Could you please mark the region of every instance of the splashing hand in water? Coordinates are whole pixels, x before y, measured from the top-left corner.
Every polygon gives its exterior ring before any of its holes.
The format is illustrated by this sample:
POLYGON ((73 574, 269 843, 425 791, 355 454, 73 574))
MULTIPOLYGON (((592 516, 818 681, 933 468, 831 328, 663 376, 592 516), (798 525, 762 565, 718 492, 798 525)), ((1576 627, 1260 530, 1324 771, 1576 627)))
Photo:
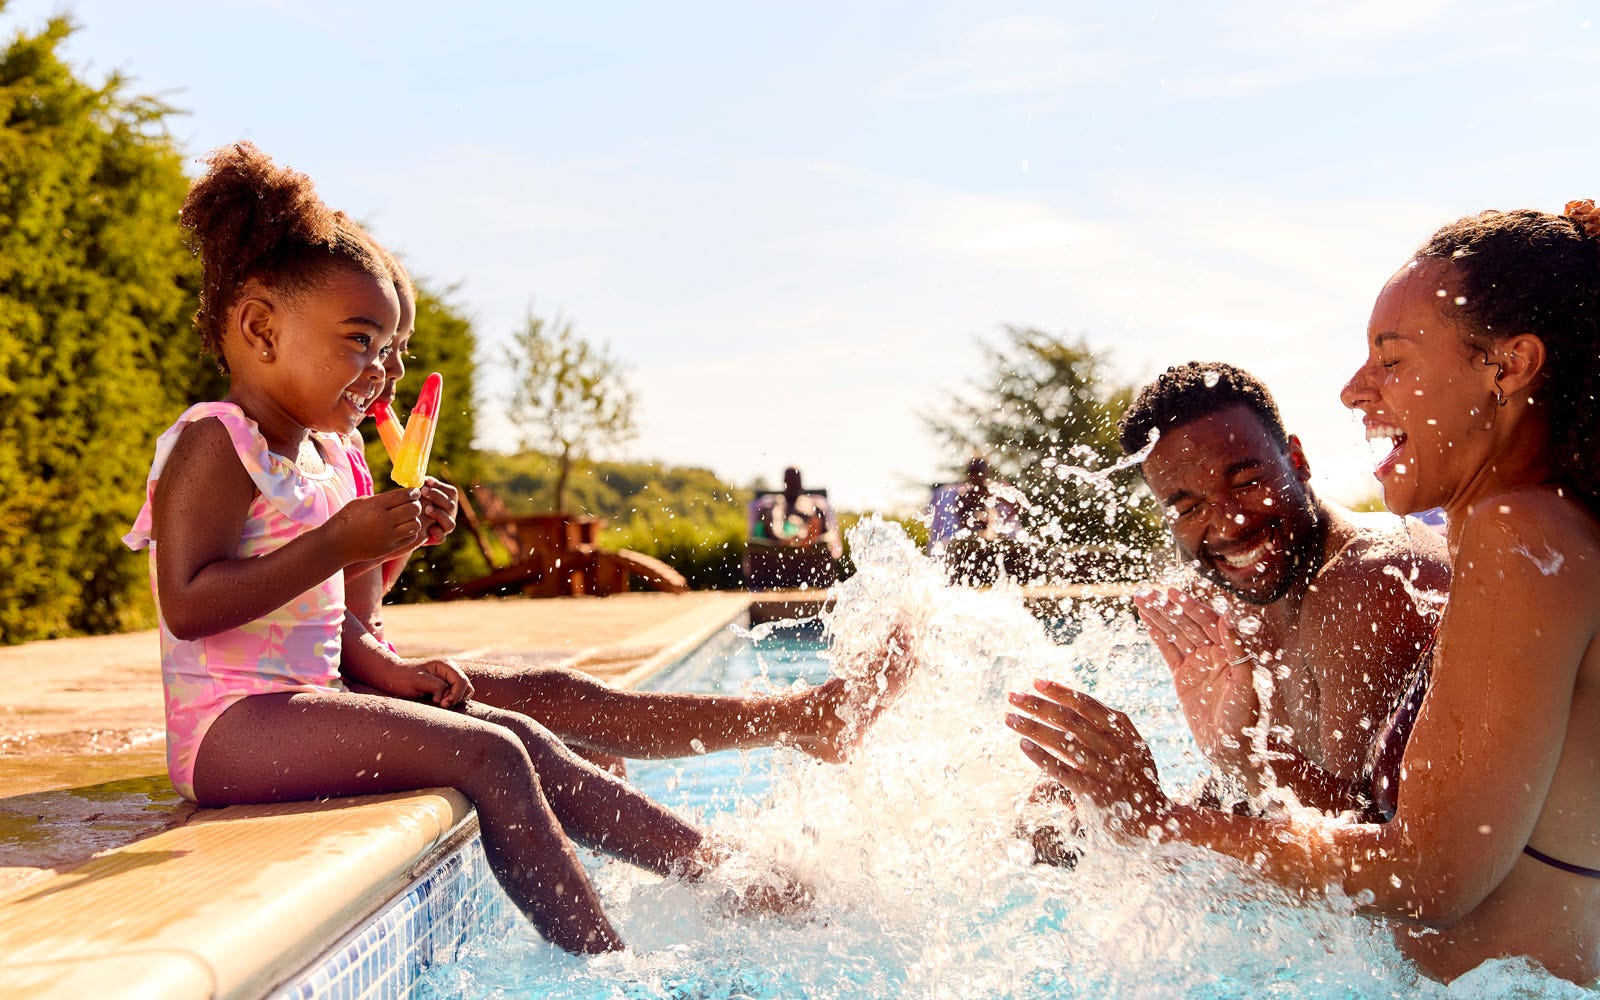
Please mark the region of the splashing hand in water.
POLYGON ((1151 836, 1157 834, 1172 809, 1172 803, 1162 791, 1155 761, 1149 746, 1125 714, 1109 708, 1093 698, 1057 682, 1037 678, 1034 683, 1035 693, 1011 692, 1007 698, 1023 714, 1007 714, 1006 724, 1024 737, 1021 744, 1024 754, 1048 775, 1074 794, 1104 809, 1108 830, 1124 836, 1151 836))
POLYGON ((1164 594, 1149 590, 1133 597, 1141 621, 1172 673, 1177 695, 1192 732, 1206 757, 1227 770, 1244 773, 1250 770, 1248 734, 1259 727, 1262 707, 1255 687, 1253 658, 1242 648, 1236 628, 1228 617, 1178 589, 1170 589, 1164 594))

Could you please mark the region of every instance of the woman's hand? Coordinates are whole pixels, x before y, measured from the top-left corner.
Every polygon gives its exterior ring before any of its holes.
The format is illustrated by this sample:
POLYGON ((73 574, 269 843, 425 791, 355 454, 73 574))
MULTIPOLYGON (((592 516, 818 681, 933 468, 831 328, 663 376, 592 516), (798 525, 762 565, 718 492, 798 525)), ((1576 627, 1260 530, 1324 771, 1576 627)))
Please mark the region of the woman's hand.
POLYGON ((1006 724, 1024 737, 1021 750, 1045 773, 1074 794, 1082 796, 1108 811, 1109 825, 1117 832, 1143 837, 1164 822, 1173 805, 1161 789, 1154 758, 1146 742, 1125 714, 1108 708, 1093 698, 1053 681, 1039 679, 1034 682, 1035 693, 1011 692, 1008 700, 1025 714, 1008 714, 1006 724))
POLYGON ((1247 732, 1260 724, 1260 705, 1253 681, 1253 658, 1243 649, 1232 621, 1193 596, 1171 588, 1163 595, 1151 590, 1134 596, 1134 605, 1149 634, 1172 673, 1176 692, 1191 732, 1207 759, 1246 775, 1258 769, 1249 762, 1250 742, 1247 732))

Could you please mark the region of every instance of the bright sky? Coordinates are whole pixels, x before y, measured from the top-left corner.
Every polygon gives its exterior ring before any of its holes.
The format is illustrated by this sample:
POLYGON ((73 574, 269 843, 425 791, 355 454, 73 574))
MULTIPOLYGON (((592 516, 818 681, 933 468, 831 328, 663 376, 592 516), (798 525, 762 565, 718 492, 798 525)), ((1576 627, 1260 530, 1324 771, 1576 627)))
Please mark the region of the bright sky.
MULTIPOLYGON (((621 456, 708 467, 741 485, 795 463, 848 510, 917 503, 965 457, 942 452, 922 421, 979 371, 977 344, 1010 323, 1090 338, 1131 382, 1188 358, 1232 360, 1264 378, 1306 446, 1322 491, 1346 502, 1369 495, 1371 455, 1336 392, 1361 355, 1367 312, 1381 284, 1437 224, 1487 207, 1560 209, 1567 199, 1600 196, 1600 13, 1592 2, 1454 3, 1445 0, 1261 3, 492 3, 473 0, 78 0, 67 5, 83 26, 66 51, 91 77, 115 69, 185 112, 172 131, 195 154, 243 137, 314 178, 326 200, 362 219, 432 285, 459 284, 455 300, 472 315, 489 359, 530 309, 564 316, 630 366, 643 433, 621 456)), ((487 371, 479 404, 483 444, 508 447, 504 379, 487 371)), ((37 28, 61 0, 12 0, 0 29, 37 28)))

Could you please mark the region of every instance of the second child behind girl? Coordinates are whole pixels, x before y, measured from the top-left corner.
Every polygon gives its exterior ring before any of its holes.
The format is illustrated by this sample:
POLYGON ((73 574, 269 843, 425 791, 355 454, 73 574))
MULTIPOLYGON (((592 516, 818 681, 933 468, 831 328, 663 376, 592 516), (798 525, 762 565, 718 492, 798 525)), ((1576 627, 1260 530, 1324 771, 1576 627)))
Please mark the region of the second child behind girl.
POLYGON ((702 832, 574 754, 540 725, 522 715, 462 700, 471 687, 448 660, 407 661, 378 655, 345 605, 344 568, 400 556, 424 540, 422 508, 415 490, 396 490, 358 498, 344 442, 382 389, 401 311, 384 254, 358 226, 320 201, 306 176, 277 166, 249 142, 218 150, 186 199, 181 216, 201 257, 204 281, 197 322, 204 347, 230 376, 227 398, 191 407, 158 441, 144 508, 126 542, 148 548, 160 623, 171 779, 181 793, 202 806, 305 800, 446 786, 459 788, 476 806, 486 853, 499 882, 544 936, 570 952, 598 952, 623 948, 573 848, 574 841, 665 874, 698 875, 715 862, 702 832), (352 676, 394 697, 351 692, 340 683, 341 666, 352 676))
MULTIPOLYGON (((894 629, 869 662, 849 664, 847 670, 808 688, 769 694, 738 695, 619 688, 566 666, 505 664, 476 661, 449 661, 448 669, 467 677, 467 697, 527 715, 546 727, 581 756, 623 777, 626 759, 677 758, 725 750, 784 745, 828 762, 843 761, 854 749, 875 719, 903 690, 915 662, 906 630, 894 629)), ((352 567, 345 574, 347 608, 367 631, 356 639, 383 655, 398 656, 384 634, 383 598, 403 568, 409 552, 377 566, 352 567)), ((405 269, 392 255, 388 262, 399 300, 400 318, 394 349, 385 360, 386 381, 375 402, 393 404, 397 384, 404 378, 416 315, 416 292, 405 269)), ((419 489, 426 545, 437 545, 456 527, 457 489, 429 475, 419 489)), ((358 433, 351 437, 349 454, 361 495, 374 491, 358 433)))

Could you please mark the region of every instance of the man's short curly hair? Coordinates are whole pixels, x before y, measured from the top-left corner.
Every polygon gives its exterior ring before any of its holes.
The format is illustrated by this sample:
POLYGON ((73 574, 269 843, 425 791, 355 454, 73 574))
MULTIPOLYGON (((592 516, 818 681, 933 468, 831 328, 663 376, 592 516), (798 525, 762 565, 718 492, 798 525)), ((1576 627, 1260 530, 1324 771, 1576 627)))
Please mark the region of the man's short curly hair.
POLYGON ((1141 390, 1122 418, 1119 427, 1120 443, 1127 454, 1134 454, 1145 448, 1154 437, 1232 406, 1245 406, 1257 415, 1273 439, 1281 446, 1287 447, 1288 439, 1278 408, 1264 385, 1252 375, 1228 363, 1193 361, 1170 367, 1141 390))

